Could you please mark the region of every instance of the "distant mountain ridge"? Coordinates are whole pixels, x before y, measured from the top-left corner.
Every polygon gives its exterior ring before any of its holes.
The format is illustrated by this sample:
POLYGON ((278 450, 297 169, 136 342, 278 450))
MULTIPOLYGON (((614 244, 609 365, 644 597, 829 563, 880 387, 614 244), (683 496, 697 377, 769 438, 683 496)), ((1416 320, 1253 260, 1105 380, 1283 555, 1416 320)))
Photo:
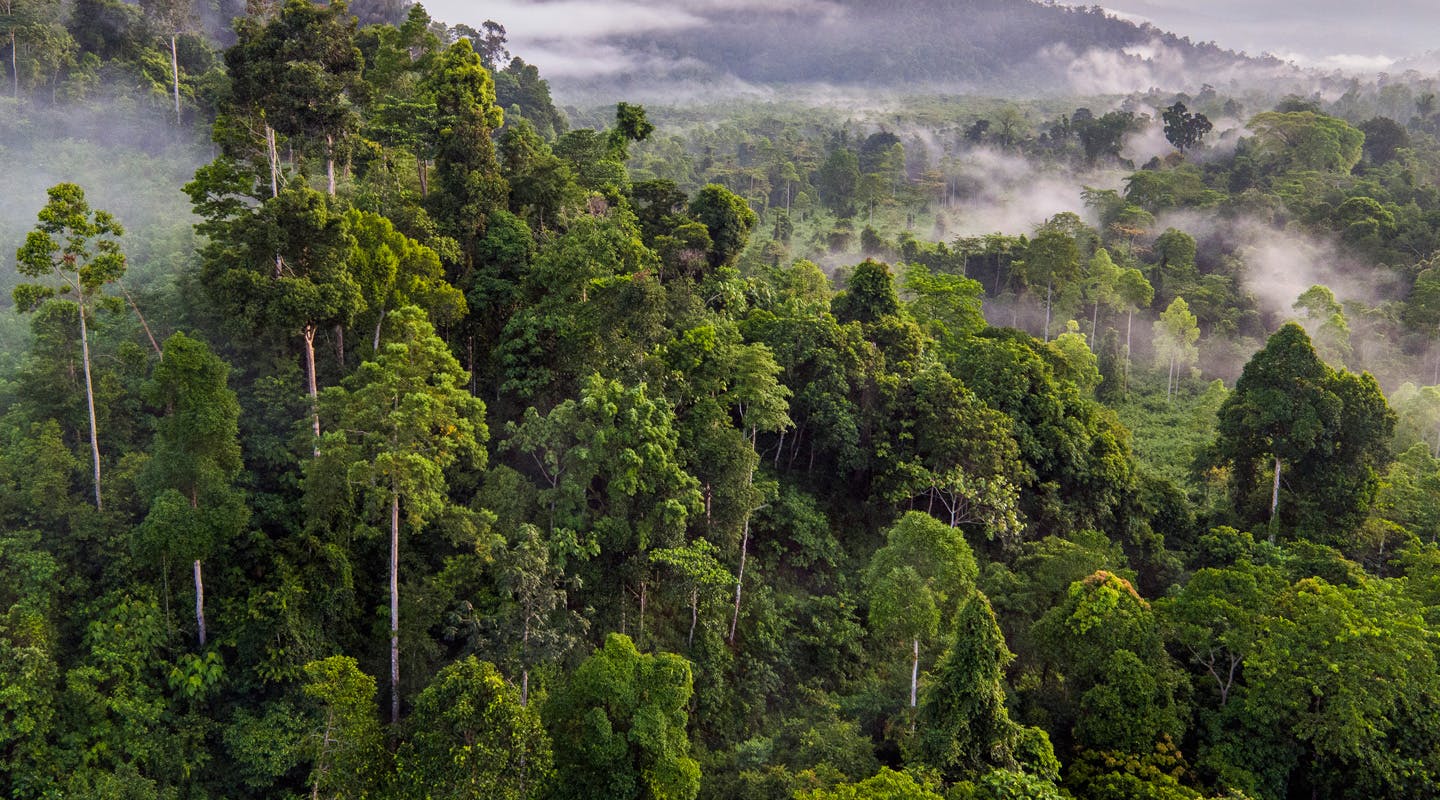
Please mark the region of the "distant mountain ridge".
POLYGON ((645 68, 616 76, 558 79, 563 88, 592 83, 642 83, 661 76, 702 81, 728 79, 757 85, 818 84, 931 87, 1037 92, 1108 93, 1158 87, 1178 89, 1226 80, 1240 73, 1294 74, 1295 68, 1274 58, 1254 58, 1113 16, 1096 7, 1081 8, 1022 0, 897 0, 880 4, 863 0, 816 0, 782 8, 717 9, 714 5, 687 8, 705 20, 704 26, 645 32, 604 39, 645 68))

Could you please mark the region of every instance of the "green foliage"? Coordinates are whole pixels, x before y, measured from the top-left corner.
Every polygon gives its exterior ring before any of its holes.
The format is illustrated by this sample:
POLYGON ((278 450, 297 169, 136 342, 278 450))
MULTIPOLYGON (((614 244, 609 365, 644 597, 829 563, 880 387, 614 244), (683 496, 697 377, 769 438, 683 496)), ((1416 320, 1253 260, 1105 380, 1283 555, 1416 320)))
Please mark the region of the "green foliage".
POLYGON ((613 798, 643 800, 692 800, 700 789, 700 766, 689 755, 686 708, 693 691, 690 663, 672 653, 641 654, 623 634, 609 634, 604 645, 575 669, 565 688, 548 702, 544 711, 554 744, 556 773, 555 798, 613 798))
POLYGON ((312 764, 308 782, 315 793, 360 798, 369 797, 376 788, 384 765, 384 751, 375 700, 376 686, 373 678, 361 672, 353 657, 334 656, 306 664, 303 692, 319 713, 315 728, 306 739, 304 749, 312 764))
POLYGON ((546 797, 552 769, 549 742, 536 711, 521 704, 518 690, 506 683, 494 666, 471 656, 442 669, 419 696, 410 721, 411 733, 396 755, 400 796, 420 798, 463 798, 479 796, 518 800, 546 797))

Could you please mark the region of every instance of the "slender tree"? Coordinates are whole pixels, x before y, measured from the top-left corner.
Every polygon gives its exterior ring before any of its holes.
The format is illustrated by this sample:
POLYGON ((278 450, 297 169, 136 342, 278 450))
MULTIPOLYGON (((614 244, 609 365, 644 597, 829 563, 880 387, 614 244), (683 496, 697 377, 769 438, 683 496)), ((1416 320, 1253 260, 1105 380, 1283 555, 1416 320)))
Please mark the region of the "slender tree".
POLYGON ((322 440, 322 458, 339 458, 353 483, 368 487, 371 496, 387 509, 390 537, 389 581, 390 625, 391 721, 399 722, 399 552, 402 527, 415 532, 450 507, 444 470, 462 456, 483 467, 488 431, 484 422, 484 404, 464 388, 468 377, 419 309, 407 306, 392 313, 392 335, 373 360, 366 362, 340 386, 327 390, 324 403, 335 411, 339 429, 322 440))
POLYGON ((162 356, 147 387, 148 401, 164 410, 165 416, 159 420, 151 457, 140 482, 152 495, 151 511, 145 526, 158 547, 182 551, 192 560, 195 597, 195 613, 199 645, 206 645, 202 560, 224 540, 238 534, 248 519, 248 509, 234 483, 242 467, 238 434, 239 402, 226 383, 230 368, 203 343, 178 332, 166 340, 162 356))
POLYGON ((60 292, 76 307, 81 341, 93 469, 94 497, 97 510, 102 508, 101 485, 101 458, 98 439, 89 334, 90 319, 101 300, 105 285, 121 279, 127 264, 118 241, 124 230, 109 212, 90 209, 80 185, 63 183, 48 189, 49 202, 39 211, 39 225, 27 235, 25 243, 17 252, 17 267, 23 276, 50 281, 43 284, 19 284, 12 293, 18 310, 31 311, 60 292))

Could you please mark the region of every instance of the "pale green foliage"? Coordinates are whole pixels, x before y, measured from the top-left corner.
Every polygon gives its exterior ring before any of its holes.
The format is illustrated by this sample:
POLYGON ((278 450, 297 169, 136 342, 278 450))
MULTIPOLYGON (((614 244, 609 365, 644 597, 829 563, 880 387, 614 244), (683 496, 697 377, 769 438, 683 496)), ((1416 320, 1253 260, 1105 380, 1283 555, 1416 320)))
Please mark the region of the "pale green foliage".
POLYGON ((392 315, 390 336, 374 359, 364 363, 339 387, 333 387, 322 394, 323 407, 337 419, 336 430, 323 438, 321 460, 341 459, 351 484, 364 488, 376 504, 371 509, 384 515, 377 506, 387 507, 392 495, 400 496, 404 519, 411 529, 418 529, 448 508, 444 470, 461 457, 480 467, 486 462, 483 444, 488 438, 483 402, 464 389, 467 375, 417 307, 404 307, 392 315))
POLYGON ((518 689, 507 683, 493 665, 469 656, 442 669, 418 698, 410 723, 411 734, 395 756, 401 796, 418 800, 453 800, 481 797, 499 800, 528 800, 545 797, 552 770, 550 744, 535 709, 521 705, 518 689))
POLYGON ((876 775, 856 783, 838 785, 832 788, 797 792, 794 800, 941 800, 941 796, 930 787, 920 784, 910 774, 883 768, 876 775))
POLYGON ((360 670, 354 659, 346 656, 333 656, 306 664, 303 691, 319 711, 317 725, 305 742, 304 750, 312 761, 309 783, 320 796, 331 797, 362 798, 372 796, 379 770, 384 765, 384 752, 375 700, 376 684, 374 679, 360 670))
POLYGON ((1074 383, 1083 396, 1091 396, 1101 380, 1097 357, 1089 345, 1085 334, 1080 332, 1079 325, 1075 320, 1068 320, 1066 330, 1047 345, 1060 356, 1055 373, 1057 378, 1068 380, 1074 383))
POLYGON ((1301 294, 1292 307, 1295 311, 1303 313, 1304 321, 1318 355, 1333 367, 1342 368, 1351 357, 1350 329, 1342 307, 1328 287, 1321 285, 1314 285, 1301 294))
POLYGON ((908 644, 913 639, 929 641, 940 631, 942 619, 948 620, 975 580, 977 569, 974 558, 960 531, 920 512, 908 512, 887 532, 886 545, 875 552, 865 574, 865 582, 869 593, 871 625, 889 639, 908 644))
POLYGON ((1157 366, 1166 365, 1171 379, 1167 385, 1167 398, 1173 386, 1178 387, 1181 377, 1180 370, 1192 367, 1198 361, 1198 349, 1196 345, 1200 335, 1197 318, 1190 310, 1184 298, 1178 296, 1153 324, 1155 361, 1157 366))
POLYGON ((546 715, 553 740, 557 775, 554 797, 560 800, 693 800, 700 788, 700 768, 689 754, 686 710, 693 692, 691 666, 685 659, 671 653, 641 654, 627 636, 610 633, 603 645, 573 672, 567 686, 546 705, 546 715))

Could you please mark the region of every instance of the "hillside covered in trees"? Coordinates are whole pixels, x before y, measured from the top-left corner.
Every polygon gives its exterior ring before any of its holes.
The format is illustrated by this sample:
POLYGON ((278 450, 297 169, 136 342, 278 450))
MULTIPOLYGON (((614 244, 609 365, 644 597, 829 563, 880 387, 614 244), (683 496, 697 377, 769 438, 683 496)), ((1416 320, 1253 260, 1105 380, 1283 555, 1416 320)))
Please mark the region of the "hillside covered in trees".
MULTIPOLYGON (((557 107, 539 67, 509 52, 502 22, 449 26, 404 3, 245 3, 1 0, 0 241, 7 306, 0 320, 0 797, 29 798, 399 798, 860 800, 1434 798, 1440 791, 1440 200, 1440 81, 1417 74, 1342 82, 1312 94, 1197 75, 1192 90, 1004 97, 916 95, 838 107, 775 102, 557 107)), ((1071 20, 1075 46, 1140 30, 1096 13, 1035 5, 1006 23, 1043 39, 1071 20)), ((887 35, 914 36, 929 6, 917 3, 887 35)), ((715 54, 743 45, 753 33, 720 29, 715 54)), ((726 59, 783 79, 783 64, 726 59)), ((834 67, 795 79, 866 79, 834 67)), ((936 53, 985 62, 960 44, 936 53)))

